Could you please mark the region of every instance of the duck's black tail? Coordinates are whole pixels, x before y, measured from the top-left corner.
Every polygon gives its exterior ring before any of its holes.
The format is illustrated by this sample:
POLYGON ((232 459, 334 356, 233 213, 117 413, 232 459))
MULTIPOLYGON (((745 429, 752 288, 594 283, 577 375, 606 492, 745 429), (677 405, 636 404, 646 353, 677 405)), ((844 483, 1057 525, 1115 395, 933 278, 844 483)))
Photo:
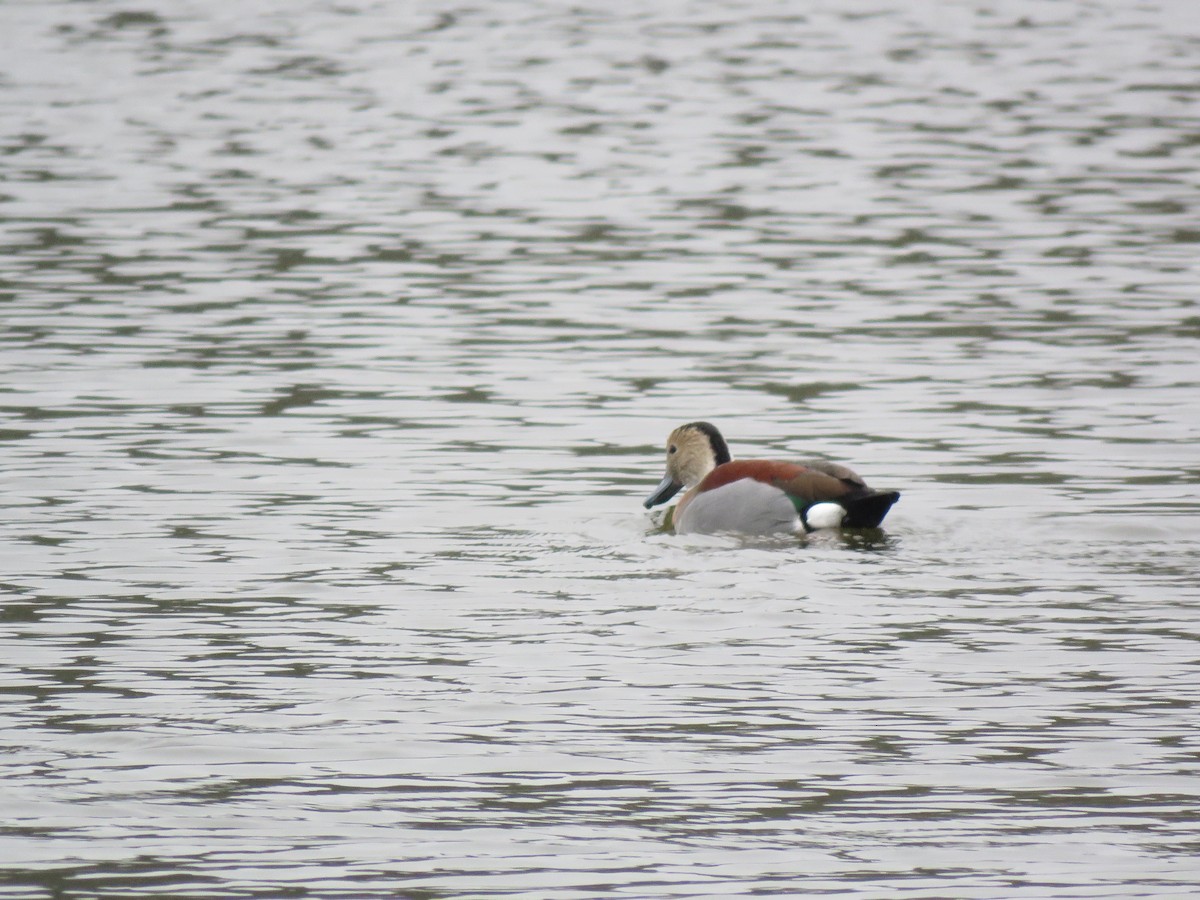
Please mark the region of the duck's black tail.
POLYGON ((842 523, 843 528, 871 528, 878 527, 894 503, 900 498, 899 491, 872 491, 855 498, 841 501, 848 513, 842 523))

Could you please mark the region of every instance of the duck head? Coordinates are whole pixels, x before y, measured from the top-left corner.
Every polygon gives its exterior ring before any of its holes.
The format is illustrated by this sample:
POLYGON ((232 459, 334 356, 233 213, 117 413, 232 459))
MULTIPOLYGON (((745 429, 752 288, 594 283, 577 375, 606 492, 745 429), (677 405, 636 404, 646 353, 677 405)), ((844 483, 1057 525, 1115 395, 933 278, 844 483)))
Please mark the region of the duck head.
POLYGON ((670 433, 666 446, 666 472, 662 480, 651 496, 645 500, 644 506, 648 508, 667 502, 684 487, 692 487, 718 466, 732 460, 726 442, 716 427, 706 422, 693 422, 679 427, 670 433))

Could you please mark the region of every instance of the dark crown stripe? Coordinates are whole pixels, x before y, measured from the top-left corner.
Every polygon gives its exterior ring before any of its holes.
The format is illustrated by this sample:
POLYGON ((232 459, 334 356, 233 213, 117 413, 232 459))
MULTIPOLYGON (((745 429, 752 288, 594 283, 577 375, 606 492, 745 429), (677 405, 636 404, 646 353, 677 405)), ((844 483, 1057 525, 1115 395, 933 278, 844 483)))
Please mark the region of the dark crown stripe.
POLYGON ((716 427, 707 422, 695 422, 688 426, 698 430, 705 434, 709 441, 713 451, 716 463, 718 466, 731 461, 732 457, 724 439, 716 427))

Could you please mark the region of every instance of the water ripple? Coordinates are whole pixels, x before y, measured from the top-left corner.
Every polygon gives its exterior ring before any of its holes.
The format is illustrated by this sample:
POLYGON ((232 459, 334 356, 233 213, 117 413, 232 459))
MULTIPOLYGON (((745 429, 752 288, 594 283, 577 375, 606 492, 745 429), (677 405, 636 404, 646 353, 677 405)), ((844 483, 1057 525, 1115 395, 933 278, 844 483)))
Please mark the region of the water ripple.
POLYGON ((809 893, 1013 898, 1183 896, 1195 890, 1197 514, 1200 373, 1195 361, 1196 36, 1179 1, 1127 7, 857 5, 790 10, 763 1, 559 8, 535 1, 455 10, 270 2, 152 12, 104 3, 16 5, 6 12, 0 212, 2 550, 3 896, 364 896, 709 897, 809 893), (701 416, 720 423, 738 455, 846 458, 873 482, 904 491, 885 534, 744 540, 664 535, 642 510, 669 427, 701 416))

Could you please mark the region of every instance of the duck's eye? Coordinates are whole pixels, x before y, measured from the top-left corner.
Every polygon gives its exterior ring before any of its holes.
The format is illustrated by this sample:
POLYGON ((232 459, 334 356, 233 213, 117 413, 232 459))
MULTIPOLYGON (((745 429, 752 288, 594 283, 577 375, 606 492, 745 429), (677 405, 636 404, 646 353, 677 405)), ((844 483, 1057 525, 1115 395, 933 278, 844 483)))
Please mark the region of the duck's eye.
POLYGON ((674 454, 677 452, 677 448, 675 445, 671 445, 668 450, 669 454, 674 454))

